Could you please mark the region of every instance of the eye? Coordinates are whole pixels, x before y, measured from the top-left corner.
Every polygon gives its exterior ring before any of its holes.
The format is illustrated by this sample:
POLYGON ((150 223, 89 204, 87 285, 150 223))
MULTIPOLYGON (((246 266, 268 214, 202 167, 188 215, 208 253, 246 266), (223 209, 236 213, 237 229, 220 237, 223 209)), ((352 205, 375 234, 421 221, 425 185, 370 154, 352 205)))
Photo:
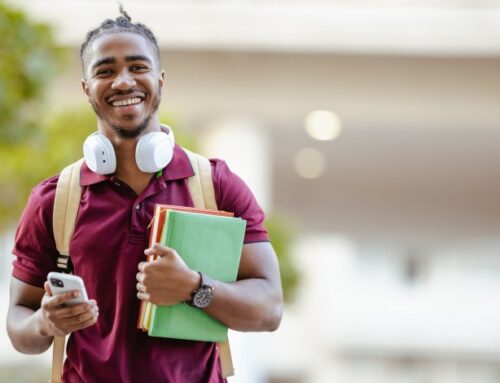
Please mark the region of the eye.
POLYGON ((95 75, 97 77, 105 77, 109 76, 113 74, 113 71, 110 69, 100 69, 102 70, 98 70, 95 75))
POLYGON ((145 65, 139 64, 134 64, 130 66, 130 70, 136 72, 146 71, 148 69, 145 65))

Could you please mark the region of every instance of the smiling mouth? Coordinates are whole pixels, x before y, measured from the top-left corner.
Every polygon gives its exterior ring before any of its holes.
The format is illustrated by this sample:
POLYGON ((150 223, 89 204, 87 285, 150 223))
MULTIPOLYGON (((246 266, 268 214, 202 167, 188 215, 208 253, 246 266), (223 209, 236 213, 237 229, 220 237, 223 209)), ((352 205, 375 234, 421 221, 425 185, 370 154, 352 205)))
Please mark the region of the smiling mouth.
POLYGON ((139 104, 140 103, 142 102, 142 99, 138 97, 134 97, 136 98, 132 98, 123 100, 119 100, 111 102, 111 105, 114 107, 121 107, 139 104))

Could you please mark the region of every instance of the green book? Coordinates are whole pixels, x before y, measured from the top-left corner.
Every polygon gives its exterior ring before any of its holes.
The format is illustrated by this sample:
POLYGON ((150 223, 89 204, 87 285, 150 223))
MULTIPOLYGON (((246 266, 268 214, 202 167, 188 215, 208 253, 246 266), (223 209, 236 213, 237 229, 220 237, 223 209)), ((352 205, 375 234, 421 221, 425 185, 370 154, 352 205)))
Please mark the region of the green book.
MULTIPOLYGON (((237 277, 246 225, 246 221, 238 218, 170 210, 167 214, 161 237, 160 243, 175 249, 188 266, 192 269, 204 273, 213 279, 225 282, 234 282, 237 277)), ((172 306, 161 306, 153 305, 148 333, 151 336, 181 339, 219 342, 227 340, 227 327, 201 310, 184 303, 180 303, 172 306)))

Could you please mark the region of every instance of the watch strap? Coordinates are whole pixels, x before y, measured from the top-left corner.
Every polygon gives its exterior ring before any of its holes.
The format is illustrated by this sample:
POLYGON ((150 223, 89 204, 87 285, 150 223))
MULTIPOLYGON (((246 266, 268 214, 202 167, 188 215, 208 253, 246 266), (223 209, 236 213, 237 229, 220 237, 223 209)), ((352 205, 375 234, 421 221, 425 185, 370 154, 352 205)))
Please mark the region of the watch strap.
POLYGON ((211 289, 213 294, 213 283, 211 278, 207 275, 199 271, 198 270, 198 274, 200 275, 200 283, 197 289, 196 289, 191 293, 191 297, 189 301, 186 301, 186 303, 194 307, 200 308, 194 302, 195 297, 197 293, 201 291, 203 289, 211 289))

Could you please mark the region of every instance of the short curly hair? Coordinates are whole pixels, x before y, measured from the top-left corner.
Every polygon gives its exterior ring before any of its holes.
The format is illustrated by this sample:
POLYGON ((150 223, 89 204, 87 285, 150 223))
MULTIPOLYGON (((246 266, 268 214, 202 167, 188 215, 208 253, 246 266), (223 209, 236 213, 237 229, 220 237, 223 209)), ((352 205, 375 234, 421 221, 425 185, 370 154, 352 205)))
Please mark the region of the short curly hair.
POLYGON ((141 23, 132 23, 131 18, 120 3, 119 10, 121 15, 114 20, 108 19, 102 22, 100 26, 88 32, 85 42, 81 45, 80 54, 82 65, 82 69, 85 71, 84 57, 88 46, 97 36, 105 34, 124 32, 129 32, 138 34, 146 38, 154 47, 158 64, 160 63, 160 52, 156 37, 150 29, 145 25, 141 23))

